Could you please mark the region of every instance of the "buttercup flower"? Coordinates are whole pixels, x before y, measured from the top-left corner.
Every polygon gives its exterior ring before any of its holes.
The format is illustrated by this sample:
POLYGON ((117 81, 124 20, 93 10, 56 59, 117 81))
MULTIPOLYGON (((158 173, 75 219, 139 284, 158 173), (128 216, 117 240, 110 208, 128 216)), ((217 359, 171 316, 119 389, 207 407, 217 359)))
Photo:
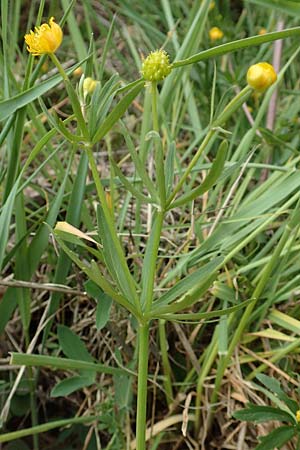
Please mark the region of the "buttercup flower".
POLYGON ((35 56, 44 54, 55 53, 61 44, 62 40, 63 34, 61 27, 57 24, 55 22, 53 17, 51 17, 48 24, 45 23, 38 27, 37 26, 33 32, 31 29, 30 33, 25 35, 25 41, 27 45, 27 50, 35 56))
POLYGON ((73 75, 76 77, 80 77, 83 73, 83 71, 82 67, 79 67, 73 71, 73 75))
POLYGON ((247 73, 247 81, 248 85, 257 91, 262 92, 272 85, 277 79, 277 75, 272 65, 266 62, 261 62, 254 65, 250 66, 247 73))
POLYGON ((259 35, 263 35, 267 33, 267 30, 265 28, 261 28, 258 33, 259 35))
POLYGON ((169 57, 167 53, 163 50, 157 50, 150 53, 146 59, 143 62, 141 70, 141 73, 145 80, 150 81, 160 81, 164 79, 172 71, 172 67, 169 61, 169 57))
POLYGON ((300 410, 297 410, 296 415, 296 419, 297 423, 300 423, 300 410))
POLYGON ((223 31, 217 27, 214 27, 209 30, 209 36, 211 41, 213 41, 221 39, 224 35, 223 31))

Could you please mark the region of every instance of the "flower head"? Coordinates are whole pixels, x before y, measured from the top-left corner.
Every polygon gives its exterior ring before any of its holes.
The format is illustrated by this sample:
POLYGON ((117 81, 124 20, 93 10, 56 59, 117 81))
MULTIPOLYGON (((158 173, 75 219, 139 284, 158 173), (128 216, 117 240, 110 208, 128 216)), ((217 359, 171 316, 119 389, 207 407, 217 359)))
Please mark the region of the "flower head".
POLYGON ((63 34, 61 27, 57 24, 55 22, 53 17, 51 17, 48 24, 45 23, 38 27, 37 26, 33 32, 31 29, 30 33, 25 35, 25 41, 27 45, 27 50, 35 56, 44 54, 55 53, 61 44, 62 40, 63 34))
POLYGON ((267 32, 266 28, 261 28, 258 33, 260 35, 265 35, 267 32))
POLYGON ((257 91, 262 92, 272 85, 277 79, 277 75, 272 65, 266 62, 261 62, 254 65, 250 66, 247 73, 247 79, 248 85, 257 91))
POLYGON ((163 50, 158 50, 151 52, 148 56, 143 62, 141 70, 141 73, 145 80, 150 81, 160 81, 164 79, 172 71, 172 67, 169 61, 169 57, 167 53, 163 50))
POLYGON ((214 27, 209 30, 209 36, 211 41, 213 41, 221 39, 224 35, 223 31, 219 28, 218 27, 214 27))
POLYGON ((300 423, 300 410, 297 410, 296 413, 296 419, 297 423, 300 423))

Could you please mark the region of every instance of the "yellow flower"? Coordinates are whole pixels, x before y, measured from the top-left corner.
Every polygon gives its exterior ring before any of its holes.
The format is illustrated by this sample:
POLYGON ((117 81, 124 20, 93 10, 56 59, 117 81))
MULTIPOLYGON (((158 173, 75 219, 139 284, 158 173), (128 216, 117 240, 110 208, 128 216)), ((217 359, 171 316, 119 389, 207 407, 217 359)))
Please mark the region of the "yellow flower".
POLYGON ((213 41, 221 39, 224 35, 223 31, 217 27, 214 27, 209 30, 209 36, 211 41, 213 41))
POLYGON ((79 67, 73 71, 73 75, 76 77, 80 77, 83 73, 83 71, 82 67, 79 67))
POLYGON ((298 424, 300 421, 300 411, 299 409, 296 413, 296 420, 298 424))
POLYGON ((272 65, 266 62, 261 62, 254 65, 250 66, 247 73, 247 79, 248 85, 257 91, 262 92, 272 85, 277 79, 277 75, 272 65))
POLYGON ((169 57, 167 53, 163 50, 158 50, 151 52, 148 56, 143 62, 141 70, 141 73, 145 80, 150 81, 160 81, 164 79, 172 70, 172 66, 169 61, 169 57))
POLYGON ((267 33, 267 30, 265 28, 261 28, 258 33, 259 35, 263 35, 267 33))
POLYGON ((35 56, 44 54, 55 53, 61 44, 63 36, 62 28, 57 24, 55 22, 53 17, 51 17, 48 24, 45 23, 38 27, 37 26, 33 32, 31 29, 30 33, 25 35, 25 41, 27 45, 27 50, 35 56))

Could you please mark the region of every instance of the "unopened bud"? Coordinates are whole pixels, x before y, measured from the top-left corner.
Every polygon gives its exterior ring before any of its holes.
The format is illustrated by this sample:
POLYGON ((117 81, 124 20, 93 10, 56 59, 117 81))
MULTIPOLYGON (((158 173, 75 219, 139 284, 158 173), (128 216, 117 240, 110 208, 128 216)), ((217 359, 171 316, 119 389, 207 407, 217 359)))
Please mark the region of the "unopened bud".
POLYGON ((274 83, 277 79, 277 75, 273 66, 266 62, 261 62, 254 65, 250 66, 247 73, 247 79, 248 85, 259 92, 263 92, 274 83))
POLYGON ((98 83, 99 82, 95 80, 90 77, 88 77, 84 79, 83 83, 83 87, 84 95, 91 94, 93 93, 98 83))

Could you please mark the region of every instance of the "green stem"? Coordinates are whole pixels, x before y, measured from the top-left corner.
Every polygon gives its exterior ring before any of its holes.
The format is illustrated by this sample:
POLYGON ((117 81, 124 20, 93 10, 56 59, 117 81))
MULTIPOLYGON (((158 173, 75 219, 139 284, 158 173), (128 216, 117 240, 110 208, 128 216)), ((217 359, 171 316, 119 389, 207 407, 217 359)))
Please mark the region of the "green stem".
POLYGON ((83 136, 86 141, 89 141, 89 133, 87 125, 84 118, 79 100, 77 95, 70 81, 68 76, 63 67, 54 53, 50 53, 49 55, 52 61, 57 68, 59 72, 63 79, 70 101, 80 129, 83 136))
POLYGON ((57 428, 59 428, 73 424, 76 424, 96 421, 100 416, 84 416, 82 417, 75 417, 75 418, 59 420, 51 422, 48 422, 44 424, 35 426, 31 428, 24 429, 13 432, 7 433, 0 435, 0 442, 2 443, 7 442, 18 439, 28 436, 35 435, 57 428))
POLYGON ((197 152, 194 156, 192 160, 181 178, 170 196, 167 200, 167 207, 170 207, 169 206, 177 194, 180 190, 192 171, 199 159, 201 155, 205 149, 212 138, 213 137, 217 134, 217 130, 213 129, 210 129, 207 134, 200 146, 197 152))
POLYGON ((52 61, 57 68, 59 72, 62 77, 64 82, 69 82, 69 78, 63 67, 54 53, 49 53, 49 55, 52 61))
POLYGON ((157 82, 152 82, 152 87, 151 85, 152 91, 151 89, 152 107, 152 113, 153 127, 154 131, 158 132, 159 133, 158 111, 157 110, 157 82))
POLYGON ((138 368, 138 382, 137 403, 136 426, 136 450, 146 450, 146 418, 147 396, 147 388, 148 366, 149 340, 149 323, 139 326, 138 332, 139 346, 139 352, 138 359, 139 357, 138 368))
POLYGON ((157 264, 157 258, 163 223, 164 217, 164 211, 159 211, 156 216, 153 226, 149 241, 148 242, 144 263, 147 272, 145 274, 143 266, 143 289, 141 295, 141 304, 145 306, 145 312, 149 312, 152 306, 153 298, 153 293, 155 281, 156 268, 157 264))
POLYGON ((247 101, 253 90, 248 84, 247 86, 238 93, 228 104, 220 114, 213 122, 211 126, 212 128, 217 127, 221 127, 231 116, 237 109, 241 107, 243 103, 247 101))
POLYGON ((198 436, 200 428, 201 412, 201 404, 203 388, 205 380, 211 368, 212 367, 218 351, 217 347, 216 330, 212 341, 206 351, 206 356, 201 368, 201 372, 197 382, 196 396, 195 409, 195 435, 198 436))
POLYGON ((156 82, 152 82, 152 88, 151 92, 152 102, 152 113, 153 129, 157 134, 154 139, 155 155, 154 153, 156 175, 157 185, 160 199, 160 203, 163 209, 165 207, 166 199, 165 177, 164 166, 164 156, 163 147, 159 133, 158 109, 157 106, 158 99, 157 84, 156 82))
POLYGON ((164 387, 168 406, 170 407, 173 401, 173 395, 171 375, 171 369, 168 356, 168 343, 166 333, 165 325, 166 321, 163 319, 159 319, 159 337, 161 354, 163 370, 164 374, 164 387))

